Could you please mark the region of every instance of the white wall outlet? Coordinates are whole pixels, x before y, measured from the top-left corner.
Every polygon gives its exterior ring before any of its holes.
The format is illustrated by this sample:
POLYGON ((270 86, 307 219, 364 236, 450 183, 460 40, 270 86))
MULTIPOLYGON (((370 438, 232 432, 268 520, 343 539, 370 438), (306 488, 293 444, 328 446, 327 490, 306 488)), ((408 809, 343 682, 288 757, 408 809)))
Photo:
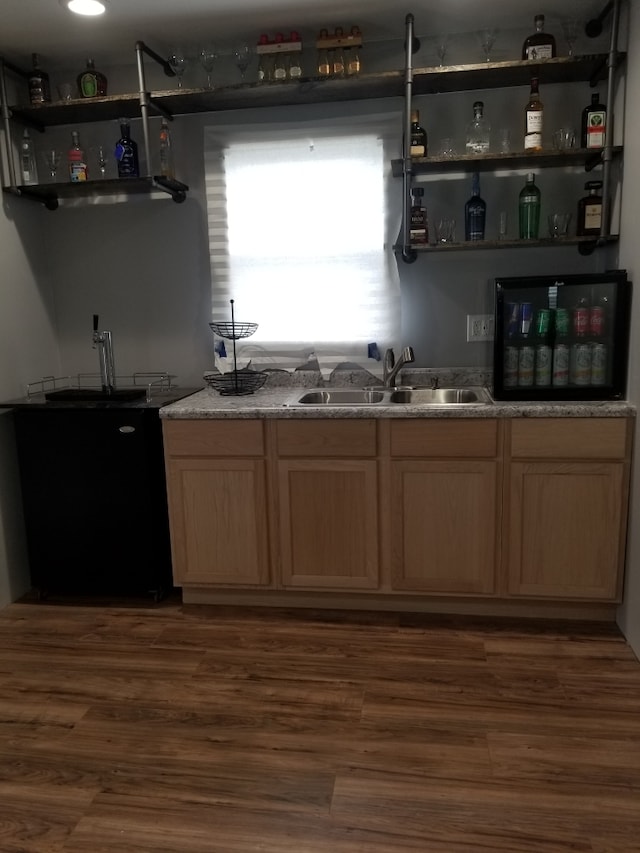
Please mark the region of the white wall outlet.
POLYGON ((490 314, 485 314, 481 315, 467 315, 467 342, 489 342, 494 340, 494 316, 490 314))

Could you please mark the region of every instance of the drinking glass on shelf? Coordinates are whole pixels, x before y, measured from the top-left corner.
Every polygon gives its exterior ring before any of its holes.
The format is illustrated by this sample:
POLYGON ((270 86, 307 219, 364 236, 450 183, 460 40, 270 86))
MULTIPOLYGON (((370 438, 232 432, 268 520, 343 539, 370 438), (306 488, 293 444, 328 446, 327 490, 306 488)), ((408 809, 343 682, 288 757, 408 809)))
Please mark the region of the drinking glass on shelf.
POLYGON ((251 60, 252 54, 253 52, 251 47, 247 43, 243 43, 235 47, 233 54, 235 63, 239 70, 241 75, 242 81, 244 81, 246 72, 251 60))
POLYGON ((61 152, 55 149, 47 149, 42 155, 44 161, 47 167, 51 179, 55 181, 60 163, 61 159, 61 152))
POLYGON ((478 37, 487 62, 491 62, 491 52, 495 44, 499 31, 497 28, 484 28, 478 32, 478 37))
POLYGON ((451 39, 450 34, 442 34, 435 36, 434 41, 435 48, 439 61, 439 66, 444 66, 444 61, 448 52, 451 39))
POLYGON ((568 46, 568 56, 573 56, 573 48, 577 39, 580 27, 580 21, 574 18, 562 19, 562 26, 563 34, 568 46))
POLYGON ((183 76, 188 64, 187 56, 182 48, 177 47, 172 49, 168 57, 168 63, 176 75, 178 88, 183 88, 183 76))
POLYGON ((200 49, 199 56, 199 60, 202 67, 206 74, 207 80, 207 89, 213 89, 211 75, 219 55, 217 47, 213 44, 207 44, 200 49))
POLYGON ((106 152, 104 146, 98 145, 96 152, 96 163, 101 176, 101 178, 105 178, 106 174, 107 162, 108 164, 106 152))

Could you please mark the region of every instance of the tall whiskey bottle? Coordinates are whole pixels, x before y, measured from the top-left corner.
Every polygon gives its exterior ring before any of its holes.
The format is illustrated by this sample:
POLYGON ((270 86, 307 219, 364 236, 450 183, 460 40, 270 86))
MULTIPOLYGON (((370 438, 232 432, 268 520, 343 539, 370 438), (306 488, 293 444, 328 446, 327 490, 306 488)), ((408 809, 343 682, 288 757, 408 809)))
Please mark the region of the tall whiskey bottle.
POLYGON ((412 110, 411 115, 410 142, 410 156, 413 158, 420 158, 427 157, 428 153, 428 142, 427 133, 420 123, 419 110, 412 110))
POLYGON ((544 24, 545 20, 543 14, 539 14, 534 17, 535 28, 535 32, 526 38, 523 44, 522 51, 522 60, 536 60, 556 57, 556 44, 554 36, 544 32, 544 24))
POLYGON ((544 107, 539 95, 538 86, 538 77, 533 77, 531 81, 531 88, 529 98, 525 108, 525 123, 524 146, 524 150, 535 151, 542 150, 542 138, 544 111, 544 107))
POLYGON ((32 59, 33 67, 29 74, 28 82, 30 103, 34 105, 51 102, 49 74, 40 67, 38 54, 32 53, 32 59))

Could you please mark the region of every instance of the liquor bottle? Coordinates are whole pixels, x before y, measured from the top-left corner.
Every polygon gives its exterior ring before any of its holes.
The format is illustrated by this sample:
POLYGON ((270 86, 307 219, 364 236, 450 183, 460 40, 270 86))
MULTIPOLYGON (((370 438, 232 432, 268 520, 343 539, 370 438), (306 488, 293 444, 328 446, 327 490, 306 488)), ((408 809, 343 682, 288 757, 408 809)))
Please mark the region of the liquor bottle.
POLYGON ((161 126, 159 140, 160 164, 160 175, 169 178, 174 178, 173 156, 171 136, 168 125, 167 119, 163 117, 161 122, 161 126))
POLYGON ((465 240, 470 241, 479 241, 484 240, 485 234, 486 210, 486 202, 480 197, 480 190, 479 175, 477 172, 473 174, 472 183, 472 195, 465 205, 465 240))
POLYGON ((556 44, 554 36, 544 32, 544 27, 545 19, 543 14, 539 14, 534 17, 535 32, 526 38, 523 44, 522 51, 522 60, 536 60, 556 57, 556 44))
POLYGON ((603 201, 601 193, 602 181, 589 181, 584 184, 588 194, 579 200, 578 204, 576 232, 577 236, 600 236, 603 212, 603 201))
POLYGON ((542 101, 540 100, 537 77, 532 77, 529 99, 525 108, 525 123, 524 150, 537 151, 542 149, 542 140, 544 109, 542 101))
MULTIPOLYGON (((302 75, 302 64, 301 60, 302 56, 302 50, 298 51, 294 51, 290 54, 289 59, 288 75, 289 79, 299 79, 302 75)), ((295 44, 300 43, 300 47, 302 48, 300 35, 297 31, 291 31, 289 38, 290 43, 295 44)))
POLYGON ((317 66, 318 74, 322 77, 327 77, 331 75, 331 66, 329 58, 329 52, 327 46, 323 42, 328 42, 328 29, 321 29, 317 43, 318 54, 317 61, 317 66))
POLYGON ((101 72, 96 70, 94 60, 89 57, 86 61, 86 69, 77 76, 77 86, 80 97, 87 98, 101 97, 107 95, 107 77, 101 72))
MULTIPOLYGON (((274 58, 273 79, 276 81, 284 81, 287 77, 287 55, 283 52, 279 52, 275 54, 274 58)), ((277 33, 275 37, 275 44, 283 44, 284 40, 282 33, 277 33)))
POLYGON ((32 59, 33 67, 29 75, 28 82, 30 103, 35 105, 50 102, 51 98, 50 91, 50 82, 48 73, 40 68, 38 54, 32 53, 32 59))
POLYGON ((87 166, 84 154, 79 142, 79 135, 77 131, 72 131, 72 144, 68 154, 68 159, 69 173, 71 182, 83 182, 88 180, 87 166))
POLYGON ((121 136, 116 144, 115 153, 117 164, 119 178, 134 178, 139 177, 139 166, 137 144, 130 136, 130 129, 128 120, 124 118, 120 120, 120 130, 121 136))
POLYGON ((21 143, 21 152, 20 156, 21 168, 21 179, 23 185, 30 185, 37 184, 38 180, 33 143, 30 136, 29 131, 25 128, 23 132, 23 137, 21 143))
POLYGON ((427 213, 423 203, 424 188, 420 187, 413 187, 411 190, 412 199, 410 215, 410 240, 411 244, 422 245, 428 244, 428 232, 427 213))
POLYGON ((534 338, 535 342, 535 357, 534 380, 535 385, 539 387, 547 387, 551 385, 552 365, 552 350, 550 344, 550 310, 547 308, 541 308, 536 314, 534 338))
POLYGON ((484 105, 482 101, 476 101, 473 105, 474 116, 472 120, 468 125, 466 131, 466 150, 467 154, 483 154, 488 152, 490 148, 490 123, 483 113, 484 105))
MULTIPOLYGON (((347 55, 345 57, 345 71, 348 76, 353 76, 359 74, 361 70, 361 53, 359 44, 354 44, 349 47, 347 55)), ((358 26, 352 26, 351 31, 351 36, 359 39, 362 35, 358 26)))
POLYGON ((535 184, 535 177, 533 173, 528 173, 526 183, 519 195, 519 235, 520 239, 538 239, 541 199, 541 194, 539 189, 535 184))
POLYGON ((420 123, 419 110, 412 110, 411 115, 410 144, 410 157, 419 158, 427 157, 428 147, 428 140, 427 133, 420 123))
POLYGON ((266 33, 259 36, 258 45, 258 55, 259 59, 258 72, 258 82, 260 83, 267 82, 273 79, 273 54, 260 52, 259 48, 269 46, 269 39, 266 33))
MULTIPOLYGON (((338 46, 333 49, 332 64, 332 75, 338 77, 344 76, 345 68, 345 64, 342 46, 338 46)), ((337 27, 334 35, 335 39, 342 39, 344 36, 344 32, 342 27, 337 27)))
POLYGON ((606 124, 606 106, 600 103, 599 94, 594 92, 591 96, 591 103, 582 111, 581 132, 581 146, 586 149, 600 148, 604 147, 605 142, 606 124))

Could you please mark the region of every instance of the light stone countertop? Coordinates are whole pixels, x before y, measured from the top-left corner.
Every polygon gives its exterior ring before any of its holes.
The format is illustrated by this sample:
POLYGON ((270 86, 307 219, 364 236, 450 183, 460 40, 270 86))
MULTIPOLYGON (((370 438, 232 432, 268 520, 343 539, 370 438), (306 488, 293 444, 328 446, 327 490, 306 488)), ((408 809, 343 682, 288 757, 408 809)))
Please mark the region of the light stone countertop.
MULTIPOLYGON (((488 404, 394 404, 382 403, 332 406, 297 404, 299 397, 309 388, 380 387, 380 383, 365 370, 345 370, 334 374, 329 382, 323 383, 320 377, 312 371, 305 371, 297 375, 270 376, 266 386, 252 394, 245 396, 224 396, 209 387, 160 409, 160 417, 167 419, 222 419, 279 418, 284 419, 409 418, 602 417, 627 417, 636 415, 636 406, 626 401, 548 401, 516 402, 494 401, 488 404)), ((442 387, 487 386, 489 378, 486 373, 470 370, 440 370, 416 369, 402 372, 402 384, 429 386, 431 380, 436 374, 442 387)))

